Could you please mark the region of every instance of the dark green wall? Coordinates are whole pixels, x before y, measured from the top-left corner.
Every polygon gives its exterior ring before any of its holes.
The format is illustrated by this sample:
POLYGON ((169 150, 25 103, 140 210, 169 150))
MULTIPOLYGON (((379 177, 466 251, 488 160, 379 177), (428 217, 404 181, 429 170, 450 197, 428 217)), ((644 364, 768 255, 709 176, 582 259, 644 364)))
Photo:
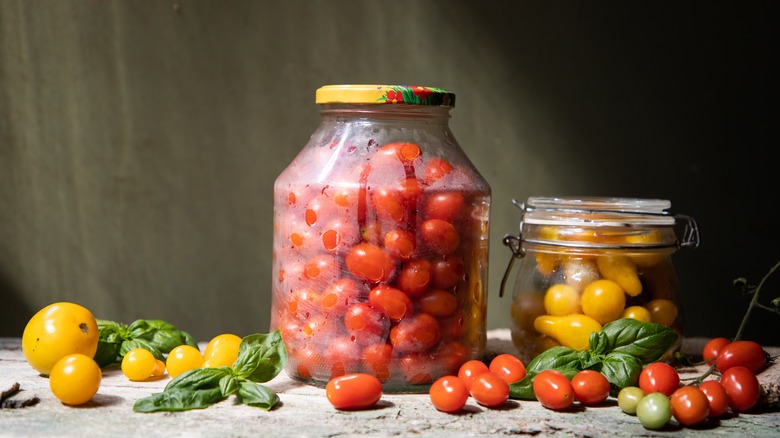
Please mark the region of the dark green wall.
MULTIPOLYGON (((273 180, 306 142, 319 120, 313 93, 318 86, 339 83, 401 83, 446 87, 458 94, 451 125, 459 142, 492 186, 489 327, 507 326, 509 299, 498 299, 498 288, 509 254, 500 237, 517 232, 518 212, 510 201, 534 195, 592 195, 666 198, 672 200, 673 212, 694 216, 701 225, 702 246, 675 255, 683 290, 687 335, 733 336, 747 300, 733 292, 731 280, 742 275, 756 283, 780 258, 780 219, 776 211, 776 167, 766 155, 776 144, 777 106, 769 93, 776 90, 776 70, 770 70, 770 25, 778 20, 773 2, 413 1, 84 1, 0 0, 0 336, 20 336, 27 319, 42 306, 57 300, 79 301, 101 318, 130 322, 137 318, 163 318, 205 340, 221 332, 248 333, 266 331, 269 319, 273 180)), ((753 338, 778 344, 777 317, 759 313, 747 332, 753 338)), ((766 295, 779 296, 777 282, 767 286, 766 295)))

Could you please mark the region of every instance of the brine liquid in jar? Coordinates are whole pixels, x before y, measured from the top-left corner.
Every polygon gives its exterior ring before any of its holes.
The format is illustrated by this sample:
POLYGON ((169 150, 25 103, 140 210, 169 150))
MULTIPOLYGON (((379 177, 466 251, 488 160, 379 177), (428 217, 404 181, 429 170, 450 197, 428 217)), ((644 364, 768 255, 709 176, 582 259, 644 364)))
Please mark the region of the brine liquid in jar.
POLYGON ((324 86, 317 91, 317 102, 321 107, 322 122, 298 155, 278 177, 274 186, 274 248, 271 330, 280 329, 289 355, 287 374, 318 386, 344 373, 363 372, 377 376, 387 391, 418 391, 442 375, 455 373, 464 361, 482 356, 486 341, 485 329, 490 187, 461 150, 448 127, 449 111, 455 101, 453 94, 438 88, 393 86, 344 86, 324 86))
POLYGON ((677 332, 680 340, 667 352, 667 356, 678 350, 682 339, 683 317, 680 301, 680 287, 671 256, 681 247, 698 246, 698 227, 691 217, 669 215, 670 202, 665 200, 626 198, 554 198, 532 197, 523 205, 520 236, 506 236, 505 241, 520 260, 513 288, 511 308, 511 336, 522 360, 527 362, 548 349, 561 345, 579 350, 589 349, 589 335, 608 323, 625 317, 669 326, 677 332), (684 231, 678 237, 678 225, 684 226, 684 231))

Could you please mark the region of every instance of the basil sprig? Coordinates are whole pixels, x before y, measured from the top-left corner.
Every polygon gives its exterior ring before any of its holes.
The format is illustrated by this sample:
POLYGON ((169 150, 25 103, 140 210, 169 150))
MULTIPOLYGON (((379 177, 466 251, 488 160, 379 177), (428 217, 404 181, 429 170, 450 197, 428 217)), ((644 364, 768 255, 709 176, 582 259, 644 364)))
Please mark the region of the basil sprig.
POLYGON ((162 320, 137 320, 128 325, 112 321, 98 319, 99 338, 97 351, 94 358, 100 367, 104 367, 114 363, 120 362, 126 353, 135 348, 143 348, 149 350, 157 359, 164 360, 164 355, 169 353, 174 348, 183 344, 189 345, 197 348, 197 344, 191 335, 162 320))
POLYGON ((601 372, 611 384, 614 393, 627 386, 636 386, 640 372, 645 365, 660 360, 678 340, 678 334, 669 327, 661 324, 643 322, 630 318, 622 318, 604 325, 600 331, 591 334, 589 340, 589 349, 580 351, 568 347, 560 346, 549 349, 534 358, 526 368, 526 377, 510 385, 510 399, 535 400, 532 385, 534 377, 540 372, 547 369, 553 369, 561 372, 570 379, 580 370, 589 369, 601 372))
POLYGON ((166 386, 164 391, 136 401, 133 407, 134 412, 180 411, 205 408, 221 401, 234 394, 241 403, 267 410, 272 409, 280 400, 275 392, 260 384, 271 380, 279 374, 287 363, 287 353, 279 330, 268 334, 254 334, 243 338, 239 348, 239 355, 231 367, 205 368, 194 369, 183 373, 172 380, 166 386))

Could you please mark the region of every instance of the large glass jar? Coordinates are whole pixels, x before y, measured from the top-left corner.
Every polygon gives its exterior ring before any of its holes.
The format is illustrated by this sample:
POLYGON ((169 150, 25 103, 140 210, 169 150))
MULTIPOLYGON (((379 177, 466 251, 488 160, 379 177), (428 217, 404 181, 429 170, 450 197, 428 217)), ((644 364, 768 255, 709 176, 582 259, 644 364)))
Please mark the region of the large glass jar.
POLYGON ((377 375, 386 390, 419 391, 439 376, 456 373, 462 362, 483 356, 486 342, 486 305, 490 187, 458 145, 447 123, 455 95, 439 88, 374 85, 335 85, 318 88, 315 102, 321 106, 321 123, 299 154, 278 177, 274 186, 274 248, 271 330, 280 330, 289 354, 287 374, 318 386, 337 376, 354 371, 377 375))
MULTIPOLYGON (((521 259, 515 279, 511 308, 513 342, 525 363, 542 352, 559 344, 584 351, 587 347, 590 334, 609 322, 625 317, 671 326, 682 337, 683 317, 679 300, 679 282, 670 256, 681 247, 698 246, 699 238, 697 223, 690 217, 669 214, 670 202, 666 200, 627 198, 560 198, 530 197, 525 204, 516 204, 521 208, 520 235, 506 235, 504 242, 513 252, 501 289, 502 293, 514 259, 521 259)), ((667 355, 679 349, 679 342, 668 351, 667 355)))

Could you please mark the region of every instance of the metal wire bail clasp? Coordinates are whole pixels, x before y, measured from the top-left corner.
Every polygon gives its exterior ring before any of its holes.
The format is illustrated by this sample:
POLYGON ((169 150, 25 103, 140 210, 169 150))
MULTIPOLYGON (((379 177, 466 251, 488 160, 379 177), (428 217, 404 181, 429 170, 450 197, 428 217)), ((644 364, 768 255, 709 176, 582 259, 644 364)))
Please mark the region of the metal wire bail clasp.
POLYGON ((525 256, 525 251, 522 247, 522 235, 526 208, 524 203, 519 203, 513 198, 512 203, 521 210, 521 218, 519 228, 519 234, 516 236, 509 234, 505 235, 502 241, 512 252, 508 265, 502 279, 499 293, 499 297, 503 297, 506 284, 516 258, 521 258, 525 256))
POLYGON ((690 247, 697 248, 700 243, 700 235, 697 222, 694 218, 689 216, 676 214, 674 215, 676 222, 684 221, 684 228, 682 232, 682 238, 679 244, 680 247, 690 247))

